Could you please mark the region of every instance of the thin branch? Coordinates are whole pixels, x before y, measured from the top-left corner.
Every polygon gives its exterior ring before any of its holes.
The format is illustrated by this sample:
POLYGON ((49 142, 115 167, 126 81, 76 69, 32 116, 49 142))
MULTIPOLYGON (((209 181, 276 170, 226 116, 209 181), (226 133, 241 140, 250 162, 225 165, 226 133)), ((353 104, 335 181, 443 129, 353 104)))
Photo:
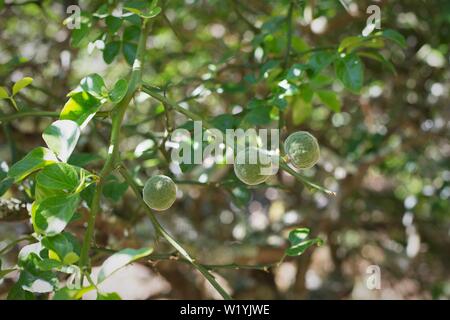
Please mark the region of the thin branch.
POLYGON ((232 3, 233 8, 237 16, 244 22, 245 22, 254 33, 257 34, 260 32, 260 29, 258 28, 243 15, 239 9, 239 4, 237 0, 233 0, 232 3))
POLYGON ((151 222, 157 233, 163 237, 179 252, 181 256, 185 259, 205 277, 209 282, 220 294, 224 299, 229 300, 232 298, 225 290, 216 280, 212 274, 202 265, 196 262, 182 246, 162 227, 156 217, 152 211, 145 203, 142 197, 141 189, 134 180, 133 178, 126 168, 122 164, 119 168, 119 171, 123 177, 131 187, 140 203, 142 203, 151 222))
POLYGON ((94 233, 96 216, 100 209, 100 203, 104 180, 114 168, 120 158, 119 153, 120 133, 124 116, 129 105, 135 93, 141 84, 142 74, 142 69, 144 61, 147 37, 149 32, 149 24, 144 20, 138 46, 137 53, 130 76, 128 89, 124 98, 118 103, 114 109, 113 114, 110 144, 108 155, 100 174, 100 180, 97 184, 93 198, 87 227, 81 252, 79 265, 82 270, 88 268, 89 252, 94 233))
MULTIPOLYGON (((60 114, 59 112, 47 111, 40 111, 29 110, 25 111, 20 111, 15 113, 4 115, 0 115, 0 123, 4 123, 9 122, 16 119, 27 117, 44 117, 57 118, 61 115, 60 114)), ((109 111, 100 111, 96 113, 95 117, 106 117, 109 115, 109 111)))
POLYGON ((6 253, 19 243, 23 241, 30 241, 30 242, 35 240, 33 237, 29 236, 24 236, 22 237, 17 239, 11 242, 10 243, 0 250, 0 256, 5 254, 6 253))
POLYGON ((292 42, 292 22, 293 14, 294 2, 292 1, 291 0, 286 18, 287 28, 287 43, 285 55, 284 60, 284 68, 285 70, 288 66, 289 62, 289 58, 291 50, 292 42))

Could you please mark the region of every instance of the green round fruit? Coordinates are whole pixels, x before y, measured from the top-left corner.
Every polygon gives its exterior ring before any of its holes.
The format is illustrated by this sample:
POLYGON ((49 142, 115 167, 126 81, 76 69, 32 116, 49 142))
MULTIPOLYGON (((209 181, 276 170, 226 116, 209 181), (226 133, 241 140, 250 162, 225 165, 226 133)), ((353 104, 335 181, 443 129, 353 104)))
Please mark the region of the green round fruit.
POLYGON ((172 180, 172 179, 164 175, 157 175, 150 178, 145 184, 143 191, 143 198, 146 203, 150 208, 158 211, 162 211, 166 210, 172 206, 176 199, 176 195, 177 189, 176 184, 172 180))
POLYGON ((316 164, 320 157, 320 150, 319 145, 316 138, 308 132, 304 131, 298 131, 288 136, 284 143, 284 148, 285 152, 288 156, 291 161, 297 168, 304 169, 310 168, 316 164))
POLYGON ((265 182, 272 174, 272 163, 266 159, 271 159, 267 151, 255 148, 256 147, 249 147, 237 153, 234 163, 234 171, 239 180, 243 182, 248 185, 256 185, 265 182))

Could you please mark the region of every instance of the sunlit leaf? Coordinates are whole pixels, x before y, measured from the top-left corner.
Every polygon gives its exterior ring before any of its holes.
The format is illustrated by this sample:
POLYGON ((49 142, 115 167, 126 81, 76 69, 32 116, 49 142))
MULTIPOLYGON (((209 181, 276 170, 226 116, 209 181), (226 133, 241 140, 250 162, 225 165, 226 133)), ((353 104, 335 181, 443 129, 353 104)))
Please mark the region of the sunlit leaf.
POLYGON ((60 289, 56 291, 53 297, 53 300, 78 300, 82 298, 84 294, 85 294, 95 289, 95 287, 91 285, 91 286, 86 287, 79 289, 70 289, 66 287, 60 289))
POLYGON ((49 236, 55 235, 63 231, 72 218, 79 203, 81 197, 77 194, 72 195, 59 195, 47 198, 40 201, 34 201, 32 208, 32 222, 36 230, 49 236))
POLYGON ((308 237, 310 233, 310 229, 306 228, 297 228, 289 233, 288 238, 289 242, 290 240, 291 245, 297 245, 308 237))
POLYGON ((50 237, 44 237, 41 241, 42 245, 56 254, 55 260, 63 262, 65 264, 71 264, 77 262, 79 258, 80 252, 80 246, 77 240, 74 236, 66 232, 50 237))
POLYGON ((100 75, 96 74, 92 74, 87 76, 80 81, 80 85, 83 90, 98 99, 100 99, 105 96, 104 95, 106 91, 106 87, 103 79, 100 75))
POLYGON ((100 100, 97 99, 91 95, 86 92, 78 92, 71 96, 67 103, 64 106, 61 112, 60 117, 61 120, 71 120, 76 122, 82 130, 92 118, 101 106, 100 100))
POLYGON ((351 37, 347 37, 342 40, 339 46, 338 51, 341 52, 347 49, 349 50, 360 45, 365 41, 366 41, 366 38, 361 36, 349 36, 351 37))
POLYGON ((97 295, 97 300, 122 300, 120 296, 116 293, 115 292, 107 293, 100 293, 100 291, 97 295))
POLYGON ((27 154, 24 158, 13 165, 8 172, 8 176, 15 179, 14 180, 16 183, 21 181, 27 176, 35 171, 44 167, 45 166, 58 161, 56 157, 52 151, 46 148, 39 147, 27 154))
POLYGON ((0 99, 5 99, 9 98, 9 94, 6 88, 4 87, 0 87, 0 99))
POLYGON ((317 238, 315 239, 307 240, 300 243, 296 245, 294 245, 288 248, 285 253, 289 256, 298 256, 302 254, 310 247, 314 245, 321 246, 323 242, 321 239, 317 238))
POLYGON ((289 256, 298 256, 302 254, 310 247, 316 244, 316 245, 321 246, 323 243, 323 239, 317 238, 306 240, 310 233, 310 230, 307 228, 298 228, 293 230, 289 233, 288 239, 290 243, 290 247, 286 249, 285 254, 289 256))
POLYGON ((118 270, 130 263, 134 261, 149 255, 153 252, 153 248, 143 248, 141 249, 124 249, 114 254, 104 261, 100 270, 98 277, 98 283, 102 282, 108 277, 118 270))
POLYGON ((32 83, 33 79, 30 77, 26 77, 16 82, 13 86, 13 91, 12 95, 14 96, 16 94, 24 88, 28 86, 32 83))
POLYGON ((144 18, 151 18, 155 17, 159 14, 161 13, 162 9, 161 7, 155 7, 148 12, 141 15, 144 18))
POLYGON ((57 120, 50 125, 47 129, 45 129, 42 136, 47 145, 63 162, 67 161, 75 148, 79 138, 80 134, 80 129, 77 123, 71 120, 57 120))

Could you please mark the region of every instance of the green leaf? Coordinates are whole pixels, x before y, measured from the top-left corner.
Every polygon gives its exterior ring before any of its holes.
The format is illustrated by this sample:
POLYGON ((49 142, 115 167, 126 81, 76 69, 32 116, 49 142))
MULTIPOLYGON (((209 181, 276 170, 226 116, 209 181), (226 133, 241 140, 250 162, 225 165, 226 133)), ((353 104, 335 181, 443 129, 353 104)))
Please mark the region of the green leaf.
POLYGON ((102 159, 102 157, 97 154, 90 153, 86 153, 80 152, 82 153, 73 153, 69 159, 68 162, 69 164, 80 167, 83 167, 92 162, 97 161, 102 159))
POLYGON ((306 239, 309 235, 310 233, 310 229, 308 228, 298 228, 296 229, 291 231, 288 236, 288 240, 290 241, 291 245, 296 245, 300 243, 306 239))
POLYGON ((363 83, 363 66, 361 61, 359 57, 355 53, 351 53, 339 58, 335 63, 335 71, 336 75, 342 82, 346 88, 353 92, 359 92, 362 87, 363 83))
POLYGON ((104 49, 103 52, 103 58, 106 63, 109 64, 113 61, 120 51, 121 46, 121 42, 119 41, 113 41, 106 44, 104 49))
POLYGON ((144 12, 141 16, 148 19, 155 17, 162 11, 161 7, 156 7, 145 13, 144 12))
MULTIPOLYGON (((39 264, 43 259, 34 252, 30 252, 25 259, 23 253, 21 256, 21 264, 20 262, 21 269, 20 276, 16 284, 16 292, 22 295, 24 293, 19 290, 23 290, 34 293, 46 293, 51 292, 58 287, 58 280, 56 276, 53 272, 48 271, 39 269, 39 264)), ((13 297, 8 296, 8 299, 13 299, 13 297)))
POLYGON ((122 49, 125 59, 129 65, 133 65, 136 55, 137 49, 137 45, 132 43, 124 42, 123 45, 122 49))
POLYGON ((320 247, 323 243, 323 239, 317 238, 306 240, 309 235, 310 231, 308 228, 299 228, 292 230, 289 234, 288 239, 290 243, 290 247, 286 249, 285 254, 289 256, 298 256, 302 254, 310 247, 316 243, 320 247))
POLYGON ((295 63, 289 69, 287 73, 286 79, 290 81, 298 79, 303 73, 303 72, 309 68, 311 67, 305 64, 295 63))
POLYGON ((334 52, 326 51, 319 51, 312 54, 308 62, 308 66, 310 67, 313 72, 313 75, 317 74, 329 65, 336 59, 336 55, 334 52))
POLYGON ((5 194, 8 189, 14 184, 14 178, 10 177, 5 177, 0 183, 0 197, 5 194))
POLYGON ((4 87, 0 87, 0 99, 8 99, 9 97, 9 95, 7 89, 4 87))
POLYGON ((111 100, 113 103, 117 103, 123 99, 126 94, 128 88, 128 84, 126 80, 122 79, 120 79, 115 83, 114 88, 110 91, 109 96, 111 100))
POLYGON ((48 293, 53 291, 57 287, 58 281, 56 277, 52 272, 46 271, 40 271, 33 269, 33 271, 25 270, 22 271, 18 282, 24 290, 34 293, 48 293))
POLYGON ((98 292, 97 296, 97 300, 122 300, 120 296, 116 293, 115 292, 107 293, 102 293, 98 292))
POLYGON ((327 90, 321 90, 316 92, 322 102, 333 111, 336 112, 340 112, 341 108, 341 102, 335 92, 327 90))
POLYGON ((364 51, 361 51, 357 53, 359 56, 364 57, 380 62, 384 66, 390 71, 394 74, 396 74, 396 71, 394 65, 382 55, 378 52, 372 51, 368 52, 364 51))
POLYGON ((40 201, 46 198, 53 196, 59 195, 63 195, 67 194, 62 190, 56 189, 48 189, 38 184, 35 188, 34 197, 35 201, 40 201))
POLYGON ((13 165, 8 172, 8 176, 14 179, 15 183, 19 182, 29 175, 35 171, 44 167, 45 166, 58 161, 54 154, 51 150, 42 147, 38 147, 27 154, 24 158, 13 165))
POLYGON ((142 11, 136 8, 130 7, 124 7, 124 9, 128 10, 126 11, 130 11, 130 12, 140 16, 142 13, 142 11))
MULTIPOLYGON (((305 102, 310 103, 312 102, 312 97, 313 99, 314 92, 310 85, 308 84, 303 84, 299 86, 300 94, 301 97, 305 102)), ((317 77, 313 78, 316 79, 317 79, 317 77)))
POLYGON ((312 112, 312 105, 310 102, 306 102, 305 100, 301 98, 297 98, 293 104, 292 106, 292 110, 293 124, 295 125, 299 125, 301 124, 309 118, 312 112))
POLYGON ((60 289, 56 291, 53 297, 53 300, 78 300, 82 298, 84 294, 95 289, 95 287, 91 285, 91 286, 86 287, 79 289, 70 289, 66 287, 60 289))
POLYGON ((75 264, 78 260, 79 262, 80 256, 73 252, 69 252, 63 259, 63 263, 66 265, 68 265, 75 264))
POLYGON ((103 189, 103 193, 107 198, 111 199, 115 202, 118 202, 122 197, 127 190, 129 185, 125 182, 119 183, 121 182, 115 181, 110 181, 105 184, 103 189))
POLYGON ((99 109, 101 105, 100 101, 91 95, 85 92, 79 92, 70 97, 70 98, 63 108, 60 115, 60 120, 72 120, 76 122, 82 130, 92 118, 99 109))
POLYGON ((236 124, 236 120, 233 115, 229 114, 221 114, 211 119, 210 122, 213 126, 213 127, 218 129, 222 131, 222 132, 226 132, 226 129, 232 129, 234 128, 236 124))
POLYGON ((252 126, 255 125, 266 125, 270 123, 271 121, 271 116, 270 116, 272 109, 270 106, 262 106, 260 107, 251 109, 245 116, 242 121, 246 124, 248 124, 252 126))
POLYGON ((63 264, 58 260, 59 261, 44 258, 44 259, 37 261, 36 264, 37 268, 43 271, 53 271, 51 270, 59 269, 63 267, 63 264))
POLYGON ((134 261, 149 255, 153 252, 153 248, 144 248, 140 249, 124 249, 114 254, 104 261, 100 270, 98 277, 98 283, 102 282, 108 277, 118 270, 122 268, 128 264, 134 261))
POLYGON ((112 34, 116 33, 120 28, 122 24, 122 19, 119 18, 114 16, 109 16, 105 18, 105 22, 108 28, 108 32, 112 34))
POLYGON ((33 79, 30 77, 26 77, 16 82, 13 86, 13 90, 12 97, 24 88, 28 86, 32 83, 33 79))
POLYGON ((73 30, 71 40, 71 45, 74 47, 80 47, 80 44, 81 46, 83 40, 86 39, 90 29, 88 24, 86 23, 81 23, 80 26, 80 28, 76 29, 73 30))
POLYGON ((73 166, 63 163, 56 163, 45 167, 44 169, 37 174, 36 178, 36 182, 38 187, 43 187, 50 190, 54 189, 70 193, 74 192, 77 187, 79 186, 80 182, 77 171, 73 166))
POLYGON ((241 207, 245 207, 250 202, 252 195, 252 194, 248 188, 242 185, 239 185, 234 187, 230 190, 231 192, 232 197, 233 201, 237 206, 241 207))
POLYGON ((140 28, 136 26, 130 26, 126 28, 125 29, 123 33, 123 41, 126 42, 132 42, 138 40, 141 32, 140 28))
POLYGON ((47 198, 40 201, 34 201, 31 212, 33 225, 36 231, 43 233, 49 236, 55 235, 62 232, 72 218, 78 206, 80 199, 80 195, 77 194, 73 195, 59 195, 47 198))
POLYGON ((322 239, 317 238, 315 239, 307 240, 300 243, 287 249, 285 253, 289 256, 298 256, 302 254, 310 247, 316 244, 317 246, 321 246, 323 243, 322 239))
POLYGON ((67 232, 64 232, 51 237, 44 237, 41 241, 42 245, 49 250, 55 253, 58 259, 57 260, 69 265, 74 263, 78 261, 80 253, 80 246, 77 240, 74 236, 67 232))
POLYGON ((19 251, 18 256, 18 264, 20 267, 24 267, 26 263, 26 261, 30 259, 34 256, 39 257, 43 249, 42 245, 40 242, 36 242, 25 246, 19 251))
POLYGON ((90 74, 81 80, 80 83, 81 88, 86 92, 98 99, 102 99, 104 96, 105 91, 106 93, 106 87, 103 79, 100 75, 96 74, 90 74))
POLYGON ((16 283, 10 290, 7 297, 8 300, 36 300, 34 296, 31 292, 23 290, 21 282, 16 282, 16 283))
POLYGON ((80 129, 77 123, 71 120, 58 120, 53 122, 49 127, 45 129, 42 136, 47 145, 63 162, 67 161, 75 148, 79 138, 80 134, 80 129))
POLYGON ((340 44, 338 50, 340 52, 342 52, 347 49, 350 51, 352 49, 361 45, 367 38, 360 36, 351 36, 343 39, 340 44))
POLYGON ((406 41, 403 35, 396 31, 391 29, 386 29, 382 31, 381 34, 383 37, 392 41, 399 45, 400 47, 405 48, 406 46, 406 41))

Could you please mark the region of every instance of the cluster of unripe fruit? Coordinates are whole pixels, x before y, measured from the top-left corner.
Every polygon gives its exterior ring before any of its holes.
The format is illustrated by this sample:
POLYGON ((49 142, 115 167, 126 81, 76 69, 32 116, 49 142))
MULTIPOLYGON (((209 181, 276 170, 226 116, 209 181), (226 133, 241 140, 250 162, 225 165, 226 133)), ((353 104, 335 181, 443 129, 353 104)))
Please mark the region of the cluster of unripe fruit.
MULTIPOLYGON (((272 176, 268 173, 272 164, 266 161, 261 161, 262 156, 268 156, 267 151, 250 147, 237 153, 234 163, 234 171, 239 180, 248 185, 256 185, 264 182, 272 176), (256 161, 244 161, 250 158, 250 153, 257 153, 256 161)), ((284 143, 284 150, 289 161, 296 167, 300 169, 306 169, 315 165, 319 159, 320 155, 320 149, 316 137, 305 131, 298 131, 288 136, 284 143)), ((172 206, 176 199, 177 187, 171 178, 163 175, 157 175, 150 178, 145 184, 143 192, 143 198, 147 205, 151 208, 158 211, 162 211, 166 210, 172 206)))

